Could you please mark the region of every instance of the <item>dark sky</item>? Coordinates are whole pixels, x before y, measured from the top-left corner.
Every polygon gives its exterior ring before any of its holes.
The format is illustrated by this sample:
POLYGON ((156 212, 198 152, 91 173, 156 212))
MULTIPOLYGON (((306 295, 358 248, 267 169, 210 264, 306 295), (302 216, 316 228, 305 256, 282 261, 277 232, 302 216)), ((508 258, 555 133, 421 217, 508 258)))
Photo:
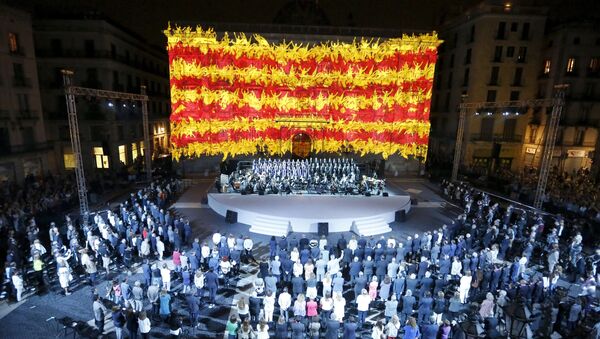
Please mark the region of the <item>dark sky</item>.
POLYGON ((141 0, 23 0, 19 3, 28 3, 38 13, 47 13, 51 11, 69 11, 76 9, 100 11, 124 26, 142 35, 150 42, 163 45, 164 40, 161 32, 166 26, 168 21, 214 22, 273 23, 276 17, 311 21, 314 15, 324 15, 329 24, 335 26, 348 26, 409 29, 433 29, 443 13, 460 8, 466 4, 479 2, 476 0, 311 0, 141 0))
MULTIPOLYGON (((326 24, 334 26, 347 26, 425 30, 433 30, 437 28, 440 21, 478 3, 483 0, 0 0, 12 2, 30 8, 37 16, 52 12, 97 11, 103 13, 118 23, 141 35, 155 45, 164 46, 166 41, 162 32, 169 21, 247 23, 272 23, 278 20, 286 23, 326 24)), ((583 14, 600 13, 600 0, 512 0, 513 4, 540 5, 551 6, 551 12, 558 13, 557 17, 564 17, 568 13, 574 13, 575 18, 583 14)), ((502 3, 502 0, 485 0, 502 3)))

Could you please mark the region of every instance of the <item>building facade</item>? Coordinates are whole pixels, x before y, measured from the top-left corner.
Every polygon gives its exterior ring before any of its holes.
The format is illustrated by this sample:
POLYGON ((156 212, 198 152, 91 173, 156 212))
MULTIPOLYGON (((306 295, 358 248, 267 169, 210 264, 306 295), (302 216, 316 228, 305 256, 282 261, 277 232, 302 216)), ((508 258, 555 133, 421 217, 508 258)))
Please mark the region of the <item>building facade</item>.
MULTIPOLYGON (((600 125, 600 35, 597 24, 590 22, 575 22, 561 25, 551 28, 546 35, 542 53, 542 60, 538 73, 538 97, 545 98, 552 98, 554 86, 562 84, 568 85, 566 92, 565 105, 562 111, 552 164, 562 171, 572 172, 582 168, 587 170, 593 167, 595 174, 599 171, 600 159, 596 150, 599 146, 598 129, 600 125)), ((548 115, 539 113, 531 121, 525 142, 528 157, 526 162, 539 163, 541 155, 538 146, 543 135, 547 121, 548 115)))
MULTIPOLYGON (((534 99, 537 94, 537 78, 540 64, 546 18, 545 9, 496 4, 490 0, 446 22, 440 30, 440 36, 445 41, 440 48, 432 100, 431 129, 429 159, 434 164, 447 164, 452 162, 458 122, 458 107, 461 101, 477 103, 534 99)), ((462 156, 462 168, 481 174, 504 170, 516 171, 524 166, 524 151, 523 142, 533 110, 527 107, 508 107, 504 109, 480 111, 476 109, 467 111, 462 156)))
MULTIPOLYGON (((145 85, 150 99, 148 105, 153 156, 169 152, 169 126, 168 119, 170 111, 167 55, 165 51, 151 47, 142 39, 104 18, 92 17, 83 19, 42 19, 34 21, 34 34, 43 109, 46 115, 48 139, 53 142, 55 158, 59 170, 68 170, 74 168, 75 164, 71 145, 61 69, 68 69, 74 72, 73 85, 91 88, 140 94, 141 86, 145 85)), ((118 170, 142 160, 142 156, 147 147, 144 143, 143 133, 141 103, 101 99, 92 97, 77 97, 77 110, 84 168, 88 171, 111 169, 118 170)))
POLYGON ((15 181, 20 182, 29 175, 37 176, 49 171, 55 171, 57 167, 51 154, 51 146, 48 142, 45 129, 45 119, 42 108, 38 83, 38 76, 31 19, 29 13, 0 5, 0 181, 15 181))

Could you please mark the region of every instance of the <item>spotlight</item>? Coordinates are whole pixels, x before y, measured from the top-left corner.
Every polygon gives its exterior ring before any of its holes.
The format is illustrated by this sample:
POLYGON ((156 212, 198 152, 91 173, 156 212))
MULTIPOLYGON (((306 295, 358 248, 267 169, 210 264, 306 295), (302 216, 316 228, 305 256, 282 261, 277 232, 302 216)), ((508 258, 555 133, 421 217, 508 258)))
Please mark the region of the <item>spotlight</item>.
POLYGON ((132 107, 135 108, 137 106, 134 104, 132 104, 132 107))
POLYGON ((475 116, 479 116, 480 114, 481 113, 477 111, 473 114, 475 114, 475 116))
POLYGON ((521 115, 520 114, 518 111, 514 114, 517 116, 521 115))
POLYGON ((108 103, 108 107, 114 107, 114 105, 110 100, 108 103))
POLYGON ((122 105, 124 108, 128 106, 125 104, 122 105))
POLYGON ((494 113, 491 112, 487 112, 487 115, 490 116, 494 113))

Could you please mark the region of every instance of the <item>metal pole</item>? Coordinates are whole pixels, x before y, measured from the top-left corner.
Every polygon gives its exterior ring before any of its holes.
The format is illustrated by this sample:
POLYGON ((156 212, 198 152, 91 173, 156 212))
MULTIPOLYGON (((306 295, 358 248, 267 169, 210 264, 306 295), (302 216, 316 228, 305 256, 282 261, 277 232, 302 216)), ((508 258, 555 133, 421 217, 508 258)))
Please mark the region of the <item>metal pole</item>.
MULTIPOLYGON (((72 90, 72 82, 73 72, 69 70, 62 70, 65 93, 71 142, 72 149, 75 160, 75 174, 79 199, 80 213, 82 217, 89 212, 89 207, 87 197, 87 192, 86 183, 82 159, 80 139, 76 107, 75 96, 72 90)), ((84 218, 82 223, 86 224, 87 220, 84 218)))
POLYGON ((542 155, 542 159, 534 202, 534 207, 538 209, 542 208, 548 177, 551 165, 556 138, 559 127, 561 113, 564 106, 565 91, 568 85, 555 85, 555 90, 553 106, 549 123, 546 132, 544 148, 542 155))
MULTIPOLYGON (((142 100, 142 108, 143 128, 145 149, 144 150, 145 167, 146 173, 146 178, 149 183, 152 181, 152 156, 151 152, 152 148, 150 142, 149 122, 148 115, 148 100, 142 100)), ((146 86, 141 86, 141 94, 146 97, 146 86)))
POLYGON ((467 96, 462 94, 461 98, 461 102, 459 106, 459 119, 455 144, 455 148, 452 172, 451 181, 457 181, 458 172, 461 161, 461 155, 462 147, 464 136, 464 132, 466 116, 466 110, 467 108, 464 102, 467 96))

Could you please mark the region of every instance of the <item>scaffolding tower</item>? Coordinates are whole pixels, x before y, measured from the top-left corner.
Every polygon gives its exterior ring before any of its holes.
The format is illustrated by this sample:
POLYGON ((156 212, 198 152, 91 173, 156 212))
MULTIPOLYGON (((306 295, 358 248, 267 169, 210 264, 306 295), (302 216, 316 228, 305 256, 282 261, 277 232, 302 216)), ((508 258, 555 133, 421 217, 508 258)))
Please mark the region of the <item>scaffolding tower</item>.
MULTIPOLYGON (((82 157, 80 138, 80 133, 77 116, 77 107, 75 99, 76 96, 81 96, 130 101, 141 101, 142 105, 142 114, 144 138, 144 148, 146 179, 150 182, 152 178, 151 150, 147 104, 149 99, 147 95, 145 85, 141 89, 141 94, 126 93, 81 87, 73 85, 73 71, 67 70, 62 70, 65 96, 66 101, 70 135, 72 148, 75 160, 75 172, 79 203, 80 213, 82 217, 89 213, 89 207, 87 195, 87 190, 82 157)), ((83 223, 87 222, 87 218, 83 218, 83 223)))
POLYGON ((459 118, 453 163, 452 177, 452 181, 457 181, 458 171, 461 163, 462 147, 464 140, 464 133, 467 110, 472 109, 479 110, 509 108, 520 108, 547 107, 552 106, 552 111, 549 123, 547 125, 540 169, 533 207, 540 209, 542 206, 553 154, 556 140, 557 132, 559 128, 560 116, 565 103, 565 92, 569 85, 555 85, 555 90, 554 97, 550 99, 537 99, 514 101, 492 102, 464 102, 464 98, 459 105, 459 118))

